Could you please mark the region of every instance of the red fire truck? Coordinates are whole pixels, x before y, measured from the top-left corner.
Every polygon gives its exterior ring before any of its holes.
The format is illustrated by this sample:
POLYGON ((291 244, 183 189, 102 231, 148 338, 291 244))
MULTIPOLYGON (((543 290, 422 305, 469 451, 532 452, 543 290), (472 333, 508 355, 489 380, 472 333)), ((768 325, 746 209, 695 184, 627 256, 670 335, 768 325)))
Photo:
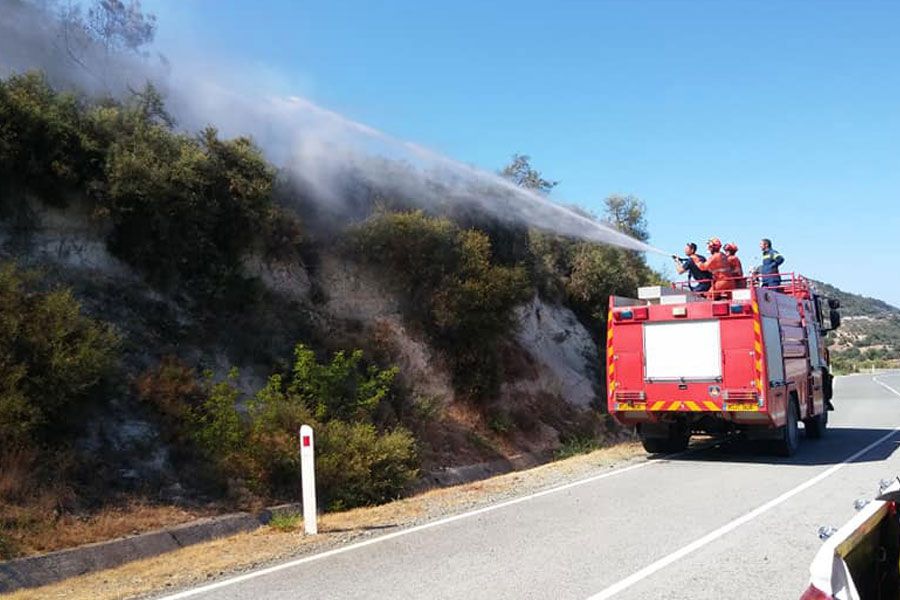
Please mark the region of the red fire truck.
POLYGON ((635 425, 646 450, 652 453, 675 452, 686 448, 692 434, 723 435, 739 433, 750 439, 765 440, 778 455, 790 456, 799 446, 799 421, 803 421, 807 437, 817 438, 824 434, 831 406, 832 384, 825 333, 840 326, 839 303, 820 296, 808 280, 795 274, 782 274, 780 286, 762 287, 758 276, 737 280, 735 290, 701 293, 692 292, 684 285, 639 288, 638 298, 610 297, 608 321, 606 367, 609 412, 622 424, 635 425))

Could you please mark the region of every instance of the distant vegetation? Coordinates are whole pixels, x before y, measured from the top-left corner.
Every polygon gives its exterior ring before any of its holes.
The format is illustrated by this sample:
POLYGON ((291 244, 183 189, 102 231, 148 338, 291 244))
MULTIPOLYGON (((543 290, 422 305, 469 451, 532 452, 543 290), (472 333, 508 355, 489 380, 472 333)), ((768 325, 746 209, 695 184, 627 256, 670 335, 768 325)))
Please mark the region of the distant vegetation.
POLYGON ((896 307, 878 299, 846 292, 824 282, 816 281, 817 289, 826 296, 840 301, 842 315, 851 317, 866 316, 874 317, 893 316, 900 316, 900 308, 896 307))
POLYGON ((900 309, 880 300, 845 292, 831 285, 821 282, 816 282, 817 288, 827 297, 838 299, 841 303, 842 326, 834 333, 829 334, 829 343, 833 367, 838 372, 846 373, 873 368, 891 368, 900 367, 900 309))

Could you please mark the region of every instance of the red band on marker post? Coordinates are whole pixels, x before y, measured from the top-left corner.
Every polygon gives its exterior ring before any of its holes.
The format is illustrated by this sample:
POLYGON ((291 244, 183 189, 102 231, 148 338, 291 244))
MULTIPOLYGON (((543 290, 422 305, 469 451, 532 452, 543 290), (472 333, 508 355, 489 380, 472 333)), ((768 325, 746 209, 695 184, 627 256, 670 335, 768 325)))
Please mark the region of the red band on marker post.
POLYGON ((302 425, 299 432, 300 444, 302 500, 304 528, 306 533, 313 535, 317 533, 316 501, 314 463, 314 433, 311 427, 307 425, 302 425))

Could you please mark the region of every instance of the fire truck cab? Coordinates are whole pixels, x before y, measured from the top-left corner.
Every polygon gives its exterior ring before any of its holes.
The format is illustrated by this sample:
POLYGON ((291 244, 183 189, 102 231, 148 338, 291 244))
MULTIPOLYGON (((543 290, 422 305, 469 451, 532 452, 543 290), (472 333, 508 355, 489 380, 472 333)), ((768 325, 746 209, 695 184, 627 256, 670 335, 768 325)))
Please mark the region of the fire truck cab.
POLYGON ((792 274, 781 274, 781 285, 763 288, 758 276, 740 279, 733 290, 701 293, 692 292, 684 285, 639 288, 637 298, 610 297, 609 305, 606 364, 608 410, 619 423, 636 426, 645 449, 650 453, 675 452, 686 448, 693 433, 720 435, 742 433, 748 438, 765 440, 778 455, 790 456, 799 446, 799 422, 803 422, 807 437, 818 438, 825 434, 832 395, 832 378, 824 335, 840 325, 839 302, 821 297, 806 278, 792 274))

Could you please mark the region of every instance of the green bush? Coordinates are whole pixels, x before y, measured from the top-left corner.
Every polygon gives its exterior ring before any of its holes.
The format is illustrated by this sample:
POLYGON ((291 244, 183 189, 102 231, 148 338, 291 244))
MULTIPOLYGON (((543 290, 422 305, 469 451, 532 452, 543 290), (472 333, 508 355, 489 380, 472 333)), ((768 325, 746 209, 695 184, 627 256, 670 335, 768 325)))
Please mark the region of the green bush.
POLYGON ((417 475, 418 457, 414 436, 402 427, 381 433, 372 422, 372 415, 379 404, 390 397, 396 368, 382 370, 364 365, 361 352, 336 353, 329 362, 319 363, 312 352, 302 344, 297 344, 292 374, 287 380, 278 374, 272 375, 265 386, 246 402, 246 413, 239 410, 241 395, 235 384, 237 372, 232 370, 224 381, 214 382, 208 377, 201 401, 192 400, 195 388, 185 384, 182 368, 175 364, 162 365, 150 380, 138 388, 150 390, 146 395, 166 415, 183 415, 177 437, 190 440, 217 469, 228 478, 242 480, 260 495, 278 498, 294 498, 300 489, 298 430, 302 424, 312 425, 317 435, 318 490, 324 504, 334 509, 381 502, 397 496, 417 475), (180 404, 171 400, 173 390, 186 391, 180 404))
POLYGON ((583 454, 589 453, 602 447, 600 440, 592 436, 574 436, 563 442, 561 446, 554 451, 554 458, 560 460, 583 454))
POLYGON ((304 424, 314 426, 317 438, 317 480, 319 491, 326 505, 336 509, 383 501, 398 495, 416 476, 418 460, 414 437, 402 427, 380 434, 371 422, 373 411, 390 395, 396 369, 362 368, 362 352, 336 353, 328 363, 318 363, 312 352, 302 344, 297 344, 291 381, 274 374, 249 403, 249 446, 257 477, 262 486, 275 494, 290 495, 299 489, 298 429, 304 424))
POLYGON ((271 528, 283 532, 288 532, 296 530, 302 525, 302 515, 296 512, 292 512, 290 513, 280 513, 273 515, 267 524, 271 528))
POLYGON ((303 344, 295 346, 295 359, 291 381, 288 387, 288 392, 302 400, 315 414, 317 420, 339 419, 349 421, 370 421, 374 411, 389 395, 398 371, 396 367, 380 370, 373 365, 365 369, 362 364, 363 354, 360 349, 348 354, 342 351, 335 353, 329 363, 321 364, 317 361, 314 352, 303 344))
MULTIPOLYGON (((275 172, 249 138, 221 139, 211 126, 194 135, 176 132, 159 93, 150 85, 123 101, 108 99, 89 102, 72 95, 55 92, 40 73, 30 73, 0 81, 0 190, 29 190, 45 202, 58 204, 73 196, 86 200, 97 218, 109 224, 109 251, 146 274, 153 283, 164 287, 189 281, 192 293, 217 298, 242 285, 240 264, 242 256, 252 249, 275 258, 294 257, 302 238, 297 217, 273 203, 275 172)), ((0 206, 1 214, 16 214, 13 206, 0 206)), ((11 193, 1 193, 2 199, 20 197, 11 193)))
POLYGON ((58 94, 51 88, 42 74, 32 72, 0 81, 0 183, 16 184, 32 190, 49 202, 60 202, 67 192, 85 184, 98 176, 103 166, 103 153, 91 133, 91 128, 83 103, 72 94, 58 94))
POLYGON ((116 254, 144 271, 157 283, 167 284, 178 278, 206 282, 215 286, 238 273, 241 256, 262 233, 264 225, 273 210, 270 199, 274 175, 256 147, 246 138, 224 141, 220 140, 215 129, 207 128, 196 138, 176 134, 163 125, 150 122, 141 124, 130 133, 114 141, 110 147, 106 173, 108 186, 101 203, 114 225, 109 248, 116 254))
POLYGON ((458 228, 448 219, 427 217, 421 210, 410 212, 382 213, 362 225, 354 232, 352 240, 356 254, 366 260, 388 267, 394 275, 394 282, 404 295, 408 310, 419 321, 428 322, 431 294, 442 285, 445 278, 457 270, 459 255, 457 239, 458 228))
POLYGON ((67 430, 75 422, 81 408, 98 389, 105 376, 110 373, 117 360, 118 338, 111 328, 82 314, 80 306, 68 289, 41 291, 35 274, 20 271, 12 264, 0 265, 0 445, 6 448, 32 445, 52 440, 51 432, 67 430))
POLYGON ((666 285, 665 281, 647 265, 645 260, 637 253, 606 245, 567 239, 540 232, 531 232, 528 243, 534 256, 532 268, 541 293, 547 297, 564 300, 597 335, 604 325, 607 316, 609 295, 634 296, 638 287, 657 284, 666 285))
POLYGON ((390 273, 394 282, 404 293, 407 316, 423 328, 437 347, 443 350, 452 365, 457 391, 476 399, 483 399, 496 393, 499 383, 499 347, 513 327, 516 306, 529 298, 532 292, 524 268, 495 265, 492 260, 490 239, 478 230, 461 230, 446 218, 430 217, 420 211, 380 214, 358 228, 353 235, 355 253, 362 259, 383 267, 390 273))
POLYGON ((650 272, 639 255, 612 247, 585 243, 580 243, 575 247, 571 261, 571 272, 565 287, 567 294, 574 306, 594 323, 605 323, 608 309, 609 295, 620 294, 632 297, 640 285, 644 285, 648 281, 650 272))
POLYGON ((208 455, 228 463, 237 457, 243 449, 246 436, 246 426, 237 408, 240 397, 240 393, 234 383, 238 375, 237 369, 232 368, 224 381, 214 382, 211 374, 206 373, 207 387, 206 399, 193 412, 191 427, 196 442, 208 455))
POLYGON ((400 493, 417 475, 418 458, 415 447, 415 440, 410 432, 401 428, 380 434, 373 425, 365 423, 348 423, 340 421, 331 421, 320 427, 317 438, 317 482, 325 505, 332 510, 336 510, 388 501, 397 497, 400 493))

